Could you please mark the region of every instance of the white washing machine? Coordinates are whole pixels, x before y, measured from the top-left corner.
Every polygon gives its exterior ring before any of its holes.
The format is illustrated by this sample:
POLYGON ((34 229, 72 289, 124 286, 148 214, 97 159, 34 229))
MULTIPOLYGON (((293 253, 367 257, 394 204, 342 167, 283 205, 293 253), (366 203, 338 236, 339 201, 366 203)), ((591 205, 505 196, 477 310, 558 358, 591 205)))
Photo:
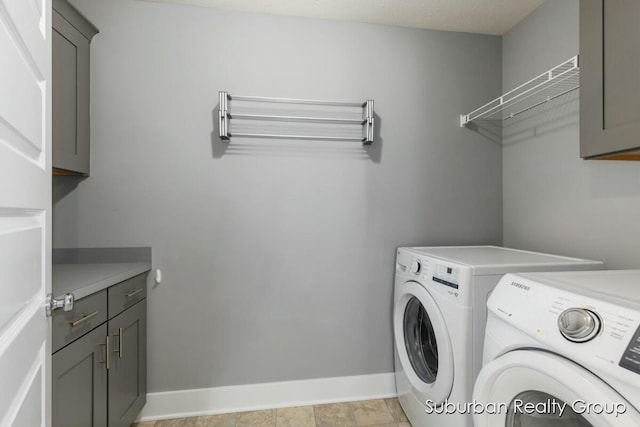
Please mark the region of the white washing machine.
POLYGON ((393 313, 395 352, 395 377, 399 400, 413 427, 430 426, 472 426, 471 413, 440 413, 444 403, 462 403, 470 401, 474 379, 482 364, 482 348, 486 318, 486 304, 489 293, 505 273, 519 271, 595 270, 602 268, 603 263, 491 246, 465 246, 461 247, 433 247, 401 248, 397 250, 393 313))
POLYGON ((513 274, 502 279, 488 301, 489 310, 484 354, 485 362, 474 388, 475 409, 473 417, 476 427, 501 426, 524 426, 583 427, 587 426, 640 427, 640 270, 615 271, 513 274))

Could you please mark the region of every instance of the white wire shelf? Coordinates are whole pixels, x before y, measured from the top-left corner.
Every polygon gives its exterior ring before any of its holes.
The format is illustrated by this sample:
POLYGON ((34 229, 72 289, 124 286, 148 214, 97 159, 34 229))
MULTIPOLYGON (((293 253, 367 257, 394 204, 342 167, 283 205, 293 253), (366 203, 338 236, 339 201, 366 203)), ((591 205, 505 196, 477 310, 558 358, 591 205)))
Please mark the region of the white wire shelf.
POLYGON ((579 88, 579 68, 578 55, 562 63, 467 114, 460 116, 460 126, 464 127, 473 121, 490 120, 505 122, 520 114, 542 105, 579 88))

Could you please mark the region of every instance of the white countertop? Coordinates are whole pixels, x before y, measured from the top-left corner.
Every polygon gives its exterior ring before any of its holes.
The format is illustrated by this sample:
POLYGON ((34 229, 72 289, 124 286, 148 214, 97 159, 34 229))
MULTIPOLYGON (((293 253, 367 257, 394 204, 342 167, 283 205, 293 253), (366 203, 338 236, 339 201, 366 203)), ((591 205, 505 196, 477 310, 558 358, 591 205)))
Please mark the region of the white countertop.
POLYGON ((143 262, 136 263, 109 263, 87 264, 53 264, 52 273, 52 292, 56 298, 68 293, 73 293, 76 300, 82 298, 150 270, 152 264, 143 262))

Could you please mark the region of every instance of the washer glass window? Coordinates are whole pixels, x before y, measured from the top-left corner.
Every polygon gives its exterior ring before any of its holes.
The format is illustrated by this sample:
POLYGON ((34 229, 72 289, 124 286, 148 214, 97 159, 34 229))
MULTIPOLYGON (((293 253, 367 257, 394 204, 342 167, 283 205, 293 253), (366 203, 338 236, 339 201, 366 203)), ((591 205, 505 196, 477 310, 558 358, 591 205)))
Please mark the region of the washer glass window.
POLYGON ((570 405, 551 395, 540 391, 532 390, 528 390, 517 395, 511 402, 507 411, 506 427, 593 427, 591 424, 573 410, 570 405))
POLYGON ((433 383, 436 378, 438 370, 438 352, 435 334, 432 324, 426 311, 420 302, 416 297, 412 297, 407 304, 404 313, 404 334, 406 350, 411 364, 415 372, 420 379, 426 383, 433 383))

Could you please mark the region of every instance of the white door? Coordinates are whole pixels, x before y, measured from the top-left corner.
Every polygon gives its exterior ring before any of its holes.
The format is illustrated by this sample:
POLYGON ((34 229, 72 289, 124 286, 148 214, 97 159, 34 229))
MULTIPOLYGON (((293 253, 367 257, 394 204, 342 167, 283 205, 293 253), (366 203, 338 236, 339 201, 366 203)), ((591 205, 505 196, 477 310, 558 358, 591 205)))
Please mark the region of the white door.
POLYGON ((453 354, 447 326, 435 300, 423 286, 416 282, 410 280, 401 286, 396 297, 393 318, 396 350, 405 375, 411 384, 413 394, 422 402, 431 402, 437 406, 450 396, 453 384, 454 374, 453 354))
POLYGON ((51 0, 0 0, 0 297, 0 426, 21 426, 29 427, 50 425, 50 323, 45 314, 45 297, 51 287, 51 166, 50 159, 51 147, 51 41, 51 0))
POLYGON ((640 415, 634 407, 604 381, 579 365, 565 358, 549 352, 533 350, 517 350, 505 354, 486 364, 482 369, 476 381, 473 394, 473 402, 477 405, 474 409, 473 418, 475 427, 514 427, 519 426, 542 427, 640 427, 640 415))

